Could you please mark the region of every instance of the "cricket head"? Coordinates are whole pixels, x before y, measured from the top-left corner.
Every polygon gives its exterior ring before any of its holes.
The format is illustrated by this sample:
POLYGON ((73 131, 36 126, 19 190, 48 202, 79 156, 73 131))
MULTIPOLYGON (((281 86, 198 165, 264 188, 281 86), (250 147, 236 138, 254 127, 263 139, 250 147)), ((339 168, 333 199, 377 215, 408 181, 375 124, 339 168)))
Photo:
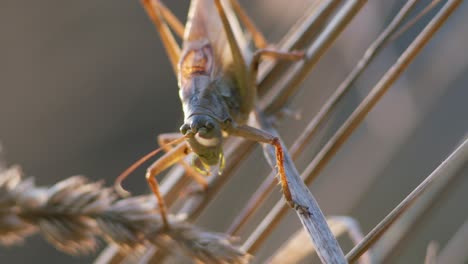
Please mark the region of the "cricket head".
POLYGON ((190 146, 193 151, 198 157, 205 167, 219 165, 221 168, 223 164, 222 135, 222 129, 218 121, 209 115, 201 114, 190 116, 180 128, 181 133, 185 135, 190 146))

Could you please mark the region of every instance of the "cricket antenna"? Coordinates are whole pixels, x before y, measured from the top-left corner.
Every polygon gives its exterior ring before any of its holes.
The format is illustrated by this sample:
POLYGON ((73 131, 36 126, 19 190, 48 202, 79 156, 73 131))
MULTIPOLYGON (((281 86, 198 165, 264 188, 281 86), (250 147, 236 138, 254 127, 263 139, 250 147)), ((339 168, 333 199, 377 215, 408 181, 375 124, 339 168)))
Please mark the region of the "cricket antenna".
POLYGON ((118 176, 115 181, 114 184, 114 188, 117 193, 122 197, 127 197, 131 195, 131 193, 126 190, 122 187, 122 182, 134 171, 144 163, 157 154, 162 150, 163 150, 164 146, 176 144, 178 144, 184 140, 185 140, 186 136, 181 137, 169 142, 161 147, 154 150, 144 156, 135 162, 118 176))

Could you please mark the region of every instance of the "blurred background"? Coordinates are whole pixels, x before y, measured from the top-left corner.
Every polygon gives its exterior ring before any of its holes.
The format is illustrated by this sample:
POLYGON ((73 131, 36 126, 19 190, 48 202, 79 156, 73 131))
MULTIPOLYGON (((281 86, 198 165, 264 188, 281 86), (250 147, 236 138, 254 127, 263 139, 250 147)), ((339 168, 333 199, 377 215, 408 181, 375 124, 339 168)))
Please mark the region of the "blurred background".
MULTIPOLYGON (((177 91, 177 83, 157 34, 138 1, 60 1, 56 0, 22 1, 3 0, 0 4, 0 139, 5 159, 9 165, 20 164, 27 175, 35 176, 37 185, 50 185, 66 177, 79 174, 111 184, 117 175, 135 160, 156 147, 156 136, 161 133, 178 131, 182 121, 182 113, 177 91)), ((465 49, 468 38, 468 6, 464 2, 378 104, 314 183, 311 189, 326 215, 350 215, 358 219, 365 234, 445 159, 466 136, 468 131, 468 54, 465 49)), ((321 105, 354 66, 369 45, 389 22, 405 1, 391 1, 379 0, 368 3, 322 59, 292 102, 289 108, 302 112, 303 120, 283 120, 280 129, 287 144, 291 144, 321 105)), ((384 263, 422 263, 429 241, 436 240, 442 248, 468 218, 468 166, 464 167, 419 222, 384 263)), ((223 232, 258 185, 269 172, 267 162, 253 162, 264 158, 258 146, 253 155, 246 161, 197 223, 207 229, 223 232)), ((332 134, 423 27, 434 12, 386 48, 359 81, 329 122, 297 163, 299 171, 303 170, 319 146, 332 134)), ((245 0, 241 2, 271 43, 277 42, 303 13, 311 1, 245 0)), ((31 263, 90 263, 96 256, 71 257, 57 251, 38 236, 31 236, 24 245, 8 248, 0 247, 0 262, 31 263)), ((259 260, 267 258, 300 224, 295 214, 291 213, 257 256, 259 260)), ((124 185, 136 195, 148 192, 142 168, 124 185)), ((189 1, 165 1, 178 17, 184 22, 189 1)), ((275 191, 275 196, 261 211, 266 212, 280 194, 275 191)), ((414 12, 420 11, 430 1, 421 1, 414 12)), ((255 223, 239 235, 244 240, 255 223)))

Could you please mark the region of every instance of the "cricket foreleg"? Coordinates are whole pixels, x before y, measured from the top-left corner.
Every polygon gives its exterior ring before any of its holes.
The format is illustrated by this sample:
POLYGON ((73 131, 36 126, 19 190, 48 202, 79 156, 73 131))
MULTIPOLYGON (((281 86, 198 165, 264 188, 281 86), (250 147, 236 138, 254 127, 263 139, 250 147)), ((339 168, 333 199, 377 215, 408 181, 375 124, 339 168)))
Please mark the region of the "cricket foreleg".
POLYGON ((160 35, 163 44, 165 48, 172 66, 175 73, 177 73, 177 67, 181 52, 178 44, 176 41, 174 36, 169 28, 170 25, 174 31, 180 36, 182 36, 184 30, 182 25, 172 13, 158 0, 141 0, 142 4, 155 26, 160 35))
POLYGON ((159 188, 159 185, 155 177, 157 175, 166 169, 182 159, 191 151, 186 143, 187 142, 182 142, 153 163, 148 169, 146 175, 146 179, 152 191, 156 196, 162 219, 164 226, 168 228, 169 224, 167 218, 167 209, 162 195, 159 188))
MULTIPOLYGON (((178 163, 183 166, 186 172, 186 174, 199 184, 202 188, 205 191, 208 187, 208 183, 205 177, 196 171, 193 167, 188 164, 185 160, 181 159, 178 163)), ((167 134, 162 134, 158 135, 158 144, 167 152, 169 152, 172 148, 173 150, 173 146, 169 144, 168 143, 182 136, 180 133, 165 133, 167 134)))
POLYGON ((243 125, 245 126, 238 126, 233 128, 229 131, 230 135, 242 137, 248 139, 262 143, 270 144, 275 147, 276 157, 276 164, 284 196, 289 205, 294 208, 296 207, 296 203, 293 201, 291 192, 289 186, 285 171, 284 162, 284 155, 283 148, 279 139, 265 131, 252 127, 243 125))

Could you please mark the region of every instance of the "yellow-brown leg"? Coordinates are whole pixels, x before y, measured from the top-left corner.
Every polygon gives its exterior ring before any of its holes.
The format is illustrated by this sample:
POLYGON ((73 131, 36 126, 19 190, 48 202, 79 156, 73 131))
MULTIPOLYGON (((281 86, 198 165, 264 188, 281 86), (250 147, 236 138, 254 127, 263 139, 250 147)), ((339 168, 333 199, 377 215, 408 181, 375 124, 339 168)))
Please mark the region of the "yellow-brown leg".
POLYGON ((276 155, 276 164, 280 178, 281 187, 286 200, 292 207, 296 207, 295 201, 293 201, 292 196, 287 179, 284 166, 284 155, 283 148, 278 138, 262 130, 252 127, 245 125, 241 126, 234 127, 229 130, 230 135, 242 137, 251 140, 258 142, 263 143, 269 144, 275 147, 276 155))
POLYGON ((155 26, 160 35, 163 44, 165 48, 174 71, 177 75, 177 67, 180 56, 180 48, 168 26, 168 22, 172 26, 175 32, 180 35, 183 35, 183 30, 181 24, 169 10, 158 0, 141 0, 142 4, 155 26))
POLYGON ((148 169, 146 175, 146 179, 152 191, 155 195, 157 199, 158 204, 163 223, 166 228, 169 228, 169 223, 167 219, 167 209, 162 195, 159 188, 159 185, 155 177, 157 175, 166 169, 182 159, 191 151, 186 143, 187 142, 182 142, 153 163, 148 169))
MULTIPOLYGON (((196 171, 195 169, 182 159, 178 162, 185 168, 186 174, 199 184, 202 188, 205 191, 208 187, 208 183, 205 177, 196 171)), ((167 152, 168 152, 174 147, 168 143, 182 136, 180 133, 164 133, 166 134, 162 134, 158 135, 158 144, 167 152)))
POLYGON ((244 25, 249 33, 252 35, 252 39, 254 43, 256 48, 259 49, 266 48, 268 44, 263 34, 258 30, 256 26, 250 18, 237 0, 230 0, 231 5, 234 11, 239 19, 244 25))
POLYGON ((304 53, 300 51, 296 51, 286 52, 280 51, 273 48, 264 48, 256 51, 253 56, 249 69, 247 82, 248 84, 246 87, 247 91, 242 101, 243 105, 242 109, 249 112, 253 109, 256 101, 257 93, 257 77, 259 65, 262 59, 266 57, 266 58, 282 60, 290 60, 292 61, 302 59, 304 55, 304 53))
POLYGON ((184 34, 185 29, 184 26, 176 16, 164 5, 162 1, 158 0, 152 0, 152 5, 156 8, 158 8, 161 13, 162 16, 172 30, 178 37, 182 39, 184 34))

